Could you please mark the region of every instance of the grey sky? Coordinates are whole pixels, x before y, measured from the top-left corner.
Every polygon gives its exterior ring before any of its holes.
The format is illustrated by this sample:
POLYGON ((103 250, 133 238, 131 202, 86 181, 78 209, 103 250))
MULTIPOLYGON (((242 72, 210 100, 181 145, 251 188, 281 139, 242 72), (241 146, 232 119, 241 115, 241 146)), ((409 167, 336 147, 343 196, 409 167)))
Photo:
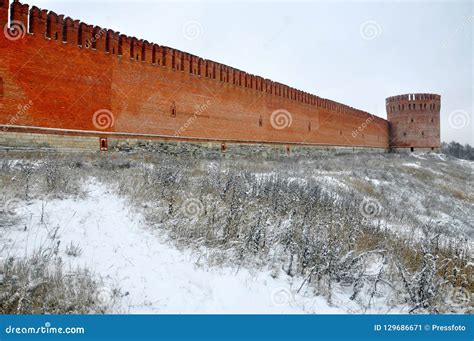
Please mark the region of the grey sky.
POLYGON ((347 1, 330 2, 314 1, 297 2, 289 1, 196 1, 192 2, 172 1, 75 1, 23 0, 28 3, 79 19, 87 23, 113 29, 125 34, 175 48, 289 85, 314 94, 341 102, 385 118, 385 97, 405 93, 430 92, 442 95, 441 140, 474 144, 473 89, 473 6, 471 1, 450 1, 440 2, 418 1, 363 2, 347 1))

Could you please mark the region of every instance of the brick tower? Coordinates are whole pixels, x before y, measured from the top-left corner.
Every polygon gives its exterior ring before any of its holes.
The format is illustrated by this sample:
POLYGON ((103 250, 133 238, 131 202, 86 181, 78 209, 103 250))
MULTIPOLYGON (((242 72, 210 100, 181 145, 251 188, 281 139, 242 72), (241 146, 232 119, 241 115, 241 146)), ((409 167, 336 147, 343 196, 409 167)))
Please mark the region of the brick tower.
POLYGON ((390 146, 393 151, 439 151, 440 147, 440 101, 441 95, 421 93, 419 94, 407 94, 390 97, 386 99, 386 108, 388 121, 390 122, 390 135, 391 137, 390 146))

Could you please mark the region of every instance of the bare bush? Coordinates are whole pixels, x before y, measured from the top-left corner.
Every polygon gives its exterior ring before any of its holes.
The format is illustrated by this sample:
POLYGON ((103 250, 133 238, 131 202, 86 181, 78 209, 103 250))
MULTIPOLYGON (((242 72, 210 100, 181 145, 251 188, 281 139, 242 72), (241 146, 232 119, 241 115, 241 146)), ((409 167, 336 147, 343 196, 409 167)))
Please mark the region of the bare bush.
POLYGON ((77 270, 66 272, 60 258, 56 258, 40 253, 38 253, 31 257, 23 259, 10 258, 2 262, 0 269, 0 314, 75 314, 106 313, 108 308, 101 300, 99 294, 99 285, 87 270, 77 270))
POLYGON ((72 241, 66 247, 65 252, 68 256, 77 257, 78 257, 82 254, 82 250, 80 246, 72 241))

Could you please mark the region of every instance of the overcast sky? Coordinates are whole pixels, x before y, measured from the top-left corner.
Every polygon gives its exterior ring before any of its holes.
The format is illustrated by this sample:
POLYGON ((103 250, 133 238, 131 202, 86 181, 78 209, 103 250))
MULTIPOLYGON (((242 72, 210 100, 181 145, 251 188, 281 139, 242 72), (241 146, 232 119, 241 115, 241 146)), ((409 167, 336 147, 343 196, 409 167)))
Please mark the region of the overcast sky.
POLYGON ((299 89, 355 107, 385 118, 385 98, 392 95, 421 92, 436 93, 442 95, 441 126, 441 140, 474 144, 473 87, 473 6, 471 1, 392 1, 382 2, 340 1, 336 2, 320 1, 132 1, 83 0, 77 1, 22 0, 24 2, 81 20, 87 23, 113 29, 122 33, 172 47, 295 87, 299 89))

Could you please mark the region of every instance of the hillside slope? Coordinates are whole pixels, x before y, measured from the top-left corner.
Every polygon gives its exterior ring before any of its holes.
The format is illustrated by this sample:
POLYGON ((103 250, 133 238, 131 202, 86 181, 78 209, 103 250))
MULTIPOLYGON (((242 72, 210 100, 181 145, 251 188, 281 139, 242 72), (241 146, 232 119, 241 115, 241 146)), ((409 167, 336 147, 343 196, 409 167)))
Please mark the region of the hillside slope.
MULTIPOLYGON (((77 155, 50 154, 40 157, 32 153, 3 154, 1 179, 3 191, 2 212, 0 216, 0 257, 4 282, 13 272, 10 262, 46 254, 52 265, 59 261, 64 271, 71 274, 86 268, 94 283, 92 304, 105 305, 110 312, 153 313, 252 313, 431 312, 472 312, 472 257, 471 248, 473 229, 473 163, 447 158, 441 155, 336 155, 306 160, 207 160, 141 153, 135 154, 77 155)), ((28 266, 27 274, 21 280, 32 286, 34 266, 28 266)), ((21 287, 11 284, 12 292, 21 287)))

